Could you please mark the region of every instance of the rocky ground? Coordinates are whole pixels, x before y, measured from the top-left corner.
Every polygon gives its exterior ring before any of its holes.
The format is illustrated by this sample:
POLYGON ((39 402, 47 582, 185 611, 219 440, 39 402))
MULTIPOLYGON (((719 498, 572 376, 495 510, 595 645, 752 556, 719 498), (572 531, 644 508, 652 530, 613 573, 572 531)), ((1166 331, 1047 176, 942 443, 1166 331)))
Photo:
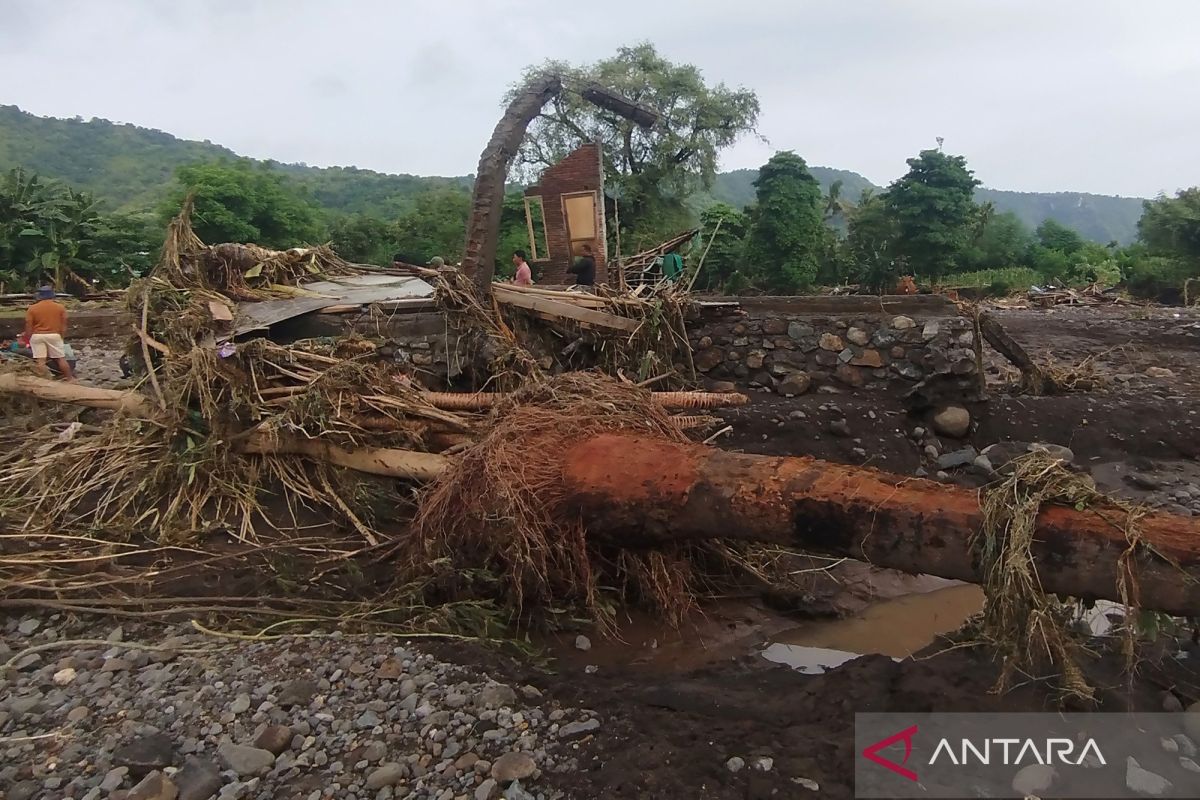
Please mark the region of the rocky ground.
POLYGON ((5 756, 0 778, 10 800, 73 798, 80 800, 191 800, 253 798, 375 798, 401 798, 546 800, 565 796, 563 790, 551 788, 547 776, 576 770, 581 744, 604 730, 602 717, 548 700, 537 687, 494 681, 483 670, 459 668, 423 651, 422 644, 383 637, 328 636, 255 642, 202 634, 186 626, 95 627, 62 615, 10 617, 4 635, 5 685, 0 707, 0 750, 5 756))
MULTIPOLYGON (((551 663, 510 658, 470 643, 329 635, 264 642, 205 635, 181 622, 165 626, 83 620, 64 614, 13 615, 2 621, 4 674, 0 692, 0 786, 9 798, 117 800, 233 798, 571 798, 694 798, 724 800, 853 796, 853 714, 857 711, 1045 710, 1057 700, 1047 685, 1032 682, 1001 698, 990 693, 998 669, 987 648, 945 651, 941 642, 915 660, 866 655, 822 674, 801 674, 758 657, 764 629, 779 622, 754 598, 730 601, 755 610, 748 625, 716 612, 707 624, 728 627, 735 651, 686 637, 666 666, 649 655, 673 635, 647 628, 627 637, 619 658, 574 647, 574 631, 551 663)), ((966 407, 967 420, 910 414, 894 396, 815 392, 795 398, 756 394, 750 407, 724 412, 734 431, 720 441, 727 447, 772 454, 807 455, 976 486, 1004 464, 1005 453, 1048 445, 1107 490, 1181 514, 1200 514, 1200 381, 1194 369, 1200 345, 1200 318, 1174 309, 1102 308, 998 311, 1007 329, 1040 359, 1071 366, 1091 358, 1099 378, 1087 391, 1054 397, 1030 397, 1004 389, 1008 366, 990 360, 990 402, 966 407)), ((1200 700, 1197 648, 1185 625, 1149 657, 1132 683, 1104 642, 1086 666, 1104 709, 1180 712, 1182 731, 1194 724, 1182 710, 1200 700)), ((103 344, 82 344, 87 373, 109 386, 116 361, 103 344)), ((855 610, 827 596, 821 604, 840 610, 855 610)))

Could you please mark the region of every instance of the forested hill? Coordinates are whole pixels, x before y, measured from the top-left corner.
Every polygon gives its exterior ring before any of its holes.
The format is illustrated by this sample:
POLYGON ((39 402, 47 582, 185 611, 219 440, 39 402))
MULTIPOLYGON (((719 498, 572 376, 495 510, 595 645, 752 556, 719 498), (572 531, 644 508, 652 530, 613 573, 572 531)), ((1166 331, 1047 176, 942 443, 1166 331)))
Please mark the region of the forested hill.
MULTIPOLYGON (((162 131, 101 120, 43 118, 26 113, 14 106, 0 105, 0 172, 16 165, 87 191, 113 210, 136 211, 155 208, 167 195, 176 169, 182 165, 239 158, 232 150, 212 143, 182 140, 162 131)), ((404 209, 413 196, 427 189, 446 185, 469 186, 473 180, 468 176, 444 178, 385 174, 353 167, 321 168, 266 161, 307 188, 317 202, 329 210, 390 216, 404 209)))
MULTIPOLYGON (((182 140, 161 131, 100 120, 42 118, 24 112, 14 106, 0 105, 0 171, 17 165, 91 192, 109 208, 130 211, 155 208, 166 195, 177 166, 238 157, 233 151, 214 143, 182 140)), ((390 216, 406 208, 415 195, 438 186, 470 186, 471 177, 427 177, 385 174, 351 167, 318 168, 300 164, 269 163, 306 187, 317 202, 328 210, 390 216)), ((1074 229, 1087 238, 1104 243, 1114 240, 1127 244, 1136 237, 1136 224, 1142 212, 1142 199, 1073 193, 1026 193, 979 188, 976 199, 993 202, 999 212, 1012 211, 1031 228, 1050 218, 1074 229)), ((714 189, 691 202, 695 208, 717 200, 740 208, 753 201, 756 170, 746 169, 719 174, 714 189)), ((810 168, 826 192, 833 181, 842 181, 841 198, 856 202, 864 189, 882 190, 862 176, 850 171, 815 166, 810 168)))
MULTIPOLYGON (((1012 212, 1032 230, 1047 219, 1052 219, 1077 231, 1087 239, 1106 244, 1114 240, 1124 244, 1132 243, 1137 235, 1136 225, 1143 211, 1143 199, 1069 192, 1047 193, 1031 193, 978 188, 975 194, 977 202, 992 202, 998 212, 1012 212)), ((758 175, 758 170, 744 169, 720 174, 711 194, 714 199, 738 207, 752 203, 755 193, 753 182, 758 175)), ((810 171, 826 192, 833 181, 842 181, 841 198, 852 203, 858 201, 864 188, 880 193, 885 190, 855 172, 810 165, 810 171)))

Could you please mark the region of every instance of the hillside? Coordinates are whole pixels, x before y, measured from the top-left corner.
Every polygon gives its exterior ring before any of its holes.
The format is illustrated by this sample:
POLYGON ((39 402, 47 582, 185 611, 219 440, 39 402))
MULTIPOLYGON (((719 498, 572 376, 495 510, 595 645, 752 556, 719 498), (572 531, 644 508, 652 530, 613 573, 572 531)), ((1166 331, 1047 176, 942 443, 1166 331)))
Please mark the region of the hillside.
MULTIPOLYGON (((1080 193, 1030 193, 980 188, 976 190, 977 202, 993 202, 999 212, 1013 212, 1032 229, 1048 218, 1074 229, 1087 239, 1107 244, 1114 239, 1124 245, 1134 241, 1137 235, 1136 224, 1142 213, 1143 199, 1080 193)), ((744 169, 720 174, 711 194, 713 200, 740 207, 750 204, 754 199, 753 181, 757 178, 757 170, 744 169)), ((841 197, 851 202, 856 202, 865 188, 881 193, 885 188, 876 186, 863 176, 850 171, 810 166, 810 170, 825 192, 834 180, 843 180, 841 197)))
MULTIPOLYGON (((176 168, 186 164, 237 158, 235 152, 214 143, 182 140, 161 131, 101 120, 40 118, 12 106, 0 105, 0 171, 18 165, 89 191, 113 210, 138 210, 154 208, 166 196, 176 168)), ((305 186, 323 207, 333 211, 391 216, 407 207, 415 195, 434 187, 468 187, 472 177, 428 177, 386 174, 353 167, 321 168, 267 161, 305 186)), ((1141 199, 1074 193, 1027 193, 980 188, 977 199, 994 203, 999 211, 1012 211, 1032 228, 1049 217, 1096 241, 1129 243, 1136 237, 1136 223, 1142 212, 1141 199)), ((718 200, 740 208, 754 201, 755 169, 743 169, 719 174, 712 191, 691 199, 690 206, 698 209, 718 200)), ((883 191, 855 172, 824 167, 809 168, 825 190, 836 180, 842 180, 842 197, 854 203, 865 189, 883 191)))
MULTIPOLYGON (((177 167, 188 164, 239 158, 232 150, 212 143, 182 140, 161 131, 101 120, 65 119, 37 117, 14 106, 0 105, 0 171, 20 166, 90 192, 111 209, 130 211, 154 208, 167 194, 177 167)), ((327 209, 350 213, 369 212, 381 215, 392 214, 404 208, 413 196, 427 189, 442 186, 470 186, 472 179, 468 176, 445 178, 385 174, 353 167, 322 168, 266 161, 308 188, 316 200, 327 209)))

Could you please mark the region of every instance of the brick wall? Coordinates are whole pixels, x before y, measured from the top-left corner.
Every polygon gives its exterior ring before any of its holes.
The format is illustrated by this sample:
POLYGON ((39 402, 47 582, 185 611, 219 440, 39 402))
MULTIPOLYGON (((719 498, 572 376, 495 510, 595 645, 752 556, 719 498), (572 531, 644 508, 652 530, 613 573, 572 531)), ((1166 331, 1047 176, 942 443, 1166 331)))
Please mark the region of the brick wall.
POLYGON ((592 245, 597 267, 597 281, 603 281, 607 259, 603 196, 604 181, 600 147, 596 144, 585 144, 543 173, 538 184, 525 189, 525 197, 541 196, 544 212, 549 258, 539 251, 539 260, 532 262, 535 280, 544 284, 563 284, 571 282, 566 271, 574 258, 570 248, 562 196, 583 192, 594 192, 596 213, 595 229, 596 235, 592 245))

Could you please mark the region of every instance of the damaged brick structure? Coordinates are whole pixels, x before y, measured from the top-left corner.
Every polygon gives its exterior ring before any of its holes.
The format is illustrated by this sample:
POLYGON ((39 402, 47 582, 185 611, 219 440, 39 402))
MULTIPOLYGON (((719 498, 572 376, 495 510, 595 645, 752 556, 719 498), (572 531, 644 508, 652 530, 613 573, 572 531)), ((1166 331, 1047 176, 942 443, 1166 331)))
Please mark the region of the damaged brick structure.
POLYGON ((597 268, 597 281, 604 280, 607 259, 604 208, 604 175, 601 151, 598 144, 591 143, 581 146, 559 162, 543 172, 537 185, 531 186, 524 191, 527 228, 530 240, 529 257, 538 283, 555 285, 573 283, 567 271, 585 243, 591 245, 597 268))

